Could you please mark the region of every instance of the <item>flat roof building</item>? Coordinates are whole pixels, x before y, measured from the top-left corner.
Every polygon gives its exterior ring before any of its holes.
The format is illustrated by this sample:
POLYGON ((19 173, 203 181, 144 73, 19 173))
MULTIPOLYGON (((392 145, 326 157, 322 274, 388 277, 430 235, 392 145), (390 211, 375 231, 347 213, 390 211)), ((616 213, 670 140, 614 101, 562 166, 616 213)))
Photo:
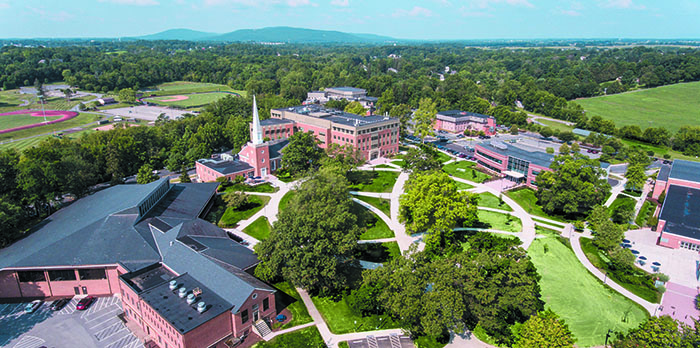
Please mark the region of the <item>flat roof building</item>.
POLYGON ((468 130, 477 132, 482 131, 487 135, 493 135, 496 131, 496 122, 494 117, 486 115, 458 110, 448 110, 446 111, 441 111, 436 114, 436 121, 433 127, 437 130, 442 130, 454 133, 462 133, 468 130))
POLYGON ((536 176, 543 171, 552 171, 549 167, 554 159, 553 155, 530 148, 521 148, 511 144, 509 145, 499 141, 491 141, 475 145, 475 156, 479 166, 499 175, 517 184, 524 184, 529 187, 536 188, 536 176))
POLYGON ((658 244, 664 246, 672 248, 682 248, 700 251, 700 163, 684 160, 674 160, 671 168, 663 165, 657 177, 652 197, 657 198, 665 191, 665 198, 659 216, 659 222, 656 229, 659 234, 658 244))
POLYGON ((356 101, 363 105, 367 109, 369 110, 368 114, 371 114, 379 98, 367 96, 366 90, 359 88, 343 86, 344 87, 329 87, 322 91, 316 91, 308 92, 307 97, 303 104, 305 105, 312 104, 324 104, 331 100, 339 100, 343 99, 352 102, 356 101))

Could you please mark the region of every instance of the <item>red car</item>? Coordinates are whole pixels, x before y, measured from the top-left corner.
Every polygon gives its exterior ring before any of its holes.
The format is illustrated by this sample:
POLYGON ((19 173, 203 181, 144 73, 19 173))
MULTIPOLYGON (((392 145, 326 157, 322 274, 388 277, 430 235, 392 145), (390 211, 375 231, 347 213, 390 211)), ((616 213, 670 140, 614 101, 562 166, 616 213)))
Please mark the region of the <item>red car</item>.
POLYGON ((96 297, 91 296, 87 296, 79 301, 76 306, 76 310, 86 310, 92 303, 96 301, 96 297))

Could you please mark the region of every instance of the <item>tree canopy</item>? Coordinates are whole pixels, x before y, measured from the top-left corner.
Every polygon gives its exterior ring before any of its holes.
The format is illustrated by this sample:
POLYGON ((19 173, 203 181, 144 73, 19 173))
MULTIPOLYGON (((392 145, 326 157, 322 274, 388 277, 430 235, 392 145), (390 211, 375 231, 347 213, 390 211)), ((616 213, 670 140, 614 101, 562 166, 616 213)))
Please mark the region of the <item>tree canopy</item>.
POLYGON ((694 328, 671 318, 670 316, 663 316, 659 317, 651 317, 637 328, 631 330, 627 333, 618 333, 616 338, 612 343, 612 348, 631 348, 635 347, 656 348, 688 348, 700 346, 700 321, 694 320, 695 323, 694 328))
POLYGON ((282 150, 283 154, 281 167, 295 175, 305 172, 312 168, 317 168, 321 165, 320 161, 324 155, 324 151, 318 145, 318 141, 312 132, 298 132, 289 137, 289 144, 282 150))
POLYGON ((564 320, 559 318, 551 309, 547 310, 540 312, 536 315, 531 316, 520 328, 513 348, 529 348, 533 347, 544 348, 574 348, 575 339, 564 320))

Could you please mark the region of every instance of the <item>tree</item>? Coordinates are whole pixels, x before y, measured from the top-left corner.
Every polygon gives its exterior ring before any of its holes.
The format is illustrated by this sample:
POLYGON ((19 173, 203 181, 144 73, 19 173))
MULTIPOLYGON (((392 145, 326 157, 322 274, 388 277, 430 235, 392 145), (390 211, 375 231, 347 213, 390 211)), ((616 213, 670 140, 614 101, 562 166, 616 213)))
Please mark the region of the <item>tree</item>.
POLYGON ((21 226, 24 219, 24 216, 22 207, 16 204, 4 200, 0 200, 0 246, 3 247, 10 244, 16 237, 19 231, 19 227, 21 226))
POLYGON ((129 88, 125 88, 120 90, 118 94, 118 98, 120 102, 129 103, 134 103, 136 100, 135 92, 133 89, 129 88))
POLYGON ((437 108, 436 103, 429 98, 422 98, 420 101, 419 108, 413 113, 414 129, 414 134, 424 142, 425 138, 433 134, 435 120, 435 116, 437 113, 437 108))
POLYGON ((580 152, 580 147, 578 143, 574 142, 570 147, 570 151, 573 153, 577 153, 580 152))
POLYGON ((510 134, 513 135, 517 135, 519 134, 519 130, 517 125, 515 124, 513 124, 510 129, 510 134))
POLYGON ((588 217, 587 220, 594 230, 604 222, 609 220, 610 216, 609 212, 607 208, 601 205, 597 205, 592 208, 591 212, 588 217))
POLYGON ((604 173, 596 160, 592 160, 581 154, 576 153, 569 156, 556 156, 550 167, 553 171, 544 171, 539 174, 537 179, 538 185, 537 197, 545 212, 550 213, 572 215, 586 215, 596 205, 601 203, 611 188, 606 179, 604 173))
POLYGON ((345 107, 344 111, 353 114, 360 115, 364 116, 366 114, 366 110, 363 105, 360 102, 354 101, 352 102, 351 102, 345 107))
POLYGON ((609 220, 605 220, 600 224, 595 227, 594 244, 599 248, 603 250, 608 251, 612 250, 620 244, 624 238, 624 234, 619 226, 609 220))
POLYGON ((249 197, 246 193, 242 192, 229 192, 223 195, 224 203, 225 201, 228 207, 235 210, 245 205, 249 202, 249 197))
POLYGON ((575 340, 564 320, 559 318, 550 308, 531 317, 521 327, 517 338, 513 348, 528 348, 532 347, 547 348, 563 348, 574 347, 575 340))
POLYGON ((544 138, 549 138, 553 136, 554 135, 554 131, 550 128, 548 127, 544 127, 539 131, 540 135, 544 138))
POLYGON ((624 224, 630 223, 634 217, 635 209, 635 201, 632 199, 627 199, 616 205, 613 210, 611 216, 613 221, 617 223, 624 224))
POLYGON ((568 155, 571 151, 570 147, 565 143, 561 145, 559 149, 560 154, 564 155, 568 155))
POLYGON ((566 132, 560 132, 557 136, 558 139, 566 143, 576 140, 576 136, 573 132, 569 131, 564 131, 566 132))
POLYGON ((635 347, 656 348, 684 348, 697 347, 700 342, 700 335, 698 331, 699 320, 695 319, 695 328, 673 319, 669 316, 665 315, 660 317, 651 317, 644 322, 637 328, 631 330, 627 333, 617 333, 615 340, 611 343, 613 348, 631 348, 635 347))
POLYGON ((638 190, 642 189, 646 179, 645 167, 641 165, 630 165, 627 169, 625 176, 627 179, 626 187, 634 190, 638 190))
POLYGON ((435 170, 439 170, 441 167, 440 161, 436 158, 438 154, 434 154, 429 151, 437 152, 435 150, 427 147, 414 148, 410 148, 404 158, 404 170, 412 172, 423 172, 435 170))
POLYGON ((347 288, 351 271, 356 265, 354 254, 359 236, 363 232, 358 225, 358 218, 352 211, 353 203, 348 194, 348 184, 345 178, 333 170, 322 168, 317 174, 303 183, 288 204, 287 208, 280 212, 270 234, 269 238, 256 245, 255 251, 263 262, 256 268, 256 275, 265 277, 264 280, 271 280, 273 276, 279 276, 310 292, 327 296, 347 288))
POLYGON ((65 88, 67 89, 61 89, 61 92, 64 93, 64 98, 65 96, 66 101, 70 101, 71 97, 73 93, 73 90, 69 88, 65 88))
POLYGON ((324 154, 323 150, 318 145, 318 141, 312 133, 298 132, 289 137, 289 143, 282 151, 283 154, 281 167, 296 175, 305 172, 311 168, 316 168, 320 165, 320 161, 324 154))
POLYGON ((154 169, 152 165, 148 163, 147 163, 140 167, 138 171, 137 176, 137 184, 146 184, 155 181, 159 179, 158 175, 153 173, 154 169))
POLYGON ((406 191, 400 198, 400 221, 406 224, 407 231, 414 233, 426 231, 426 250, 437 252, 444 250, 451 250, 458 246, 452 228, 459 226, 472 226, 477 220, 477 196, 467 192, 457 190, 455 182, 444 172, 431 171, 433 172, 414 172, 406 185, 406 191))
POLYGON ((181 174, 179 177, 181 183, 191 183, 191 179, 186 168, 184 168, 181 170, 181 174))
POLYGON ((408 123, 411 119, 412 111, 408 105, 404 104, 400 104, 391 108, 389 115, 392 117, 398 117, 400 124, 400 134, 405 135, 407 129, 408 123))

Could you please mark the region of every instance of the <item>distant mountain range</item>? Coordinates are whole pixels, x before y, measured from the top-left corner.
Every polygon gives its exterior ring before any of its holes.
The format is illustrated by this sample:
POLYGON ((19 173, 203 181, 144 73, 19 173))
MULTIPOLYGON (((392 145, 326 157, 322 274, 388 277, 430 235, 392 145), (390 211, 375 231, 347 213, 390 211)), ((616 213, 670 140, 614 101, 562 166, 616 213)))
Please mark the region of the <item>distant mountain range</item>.
POLYGON ((273 42, 296 43, 376 43, 397 42, 398 40, 394 38, 384 36, 369 34, 358 34, 335 31, 319 30, 288 27, 268 27, 259 29, 242 29, 223 34, 210 33, 186 29, 173 29, 154 34, 144 36, 129 38, 140 40, 172 40, 195 41, 226 42, 273 42))

